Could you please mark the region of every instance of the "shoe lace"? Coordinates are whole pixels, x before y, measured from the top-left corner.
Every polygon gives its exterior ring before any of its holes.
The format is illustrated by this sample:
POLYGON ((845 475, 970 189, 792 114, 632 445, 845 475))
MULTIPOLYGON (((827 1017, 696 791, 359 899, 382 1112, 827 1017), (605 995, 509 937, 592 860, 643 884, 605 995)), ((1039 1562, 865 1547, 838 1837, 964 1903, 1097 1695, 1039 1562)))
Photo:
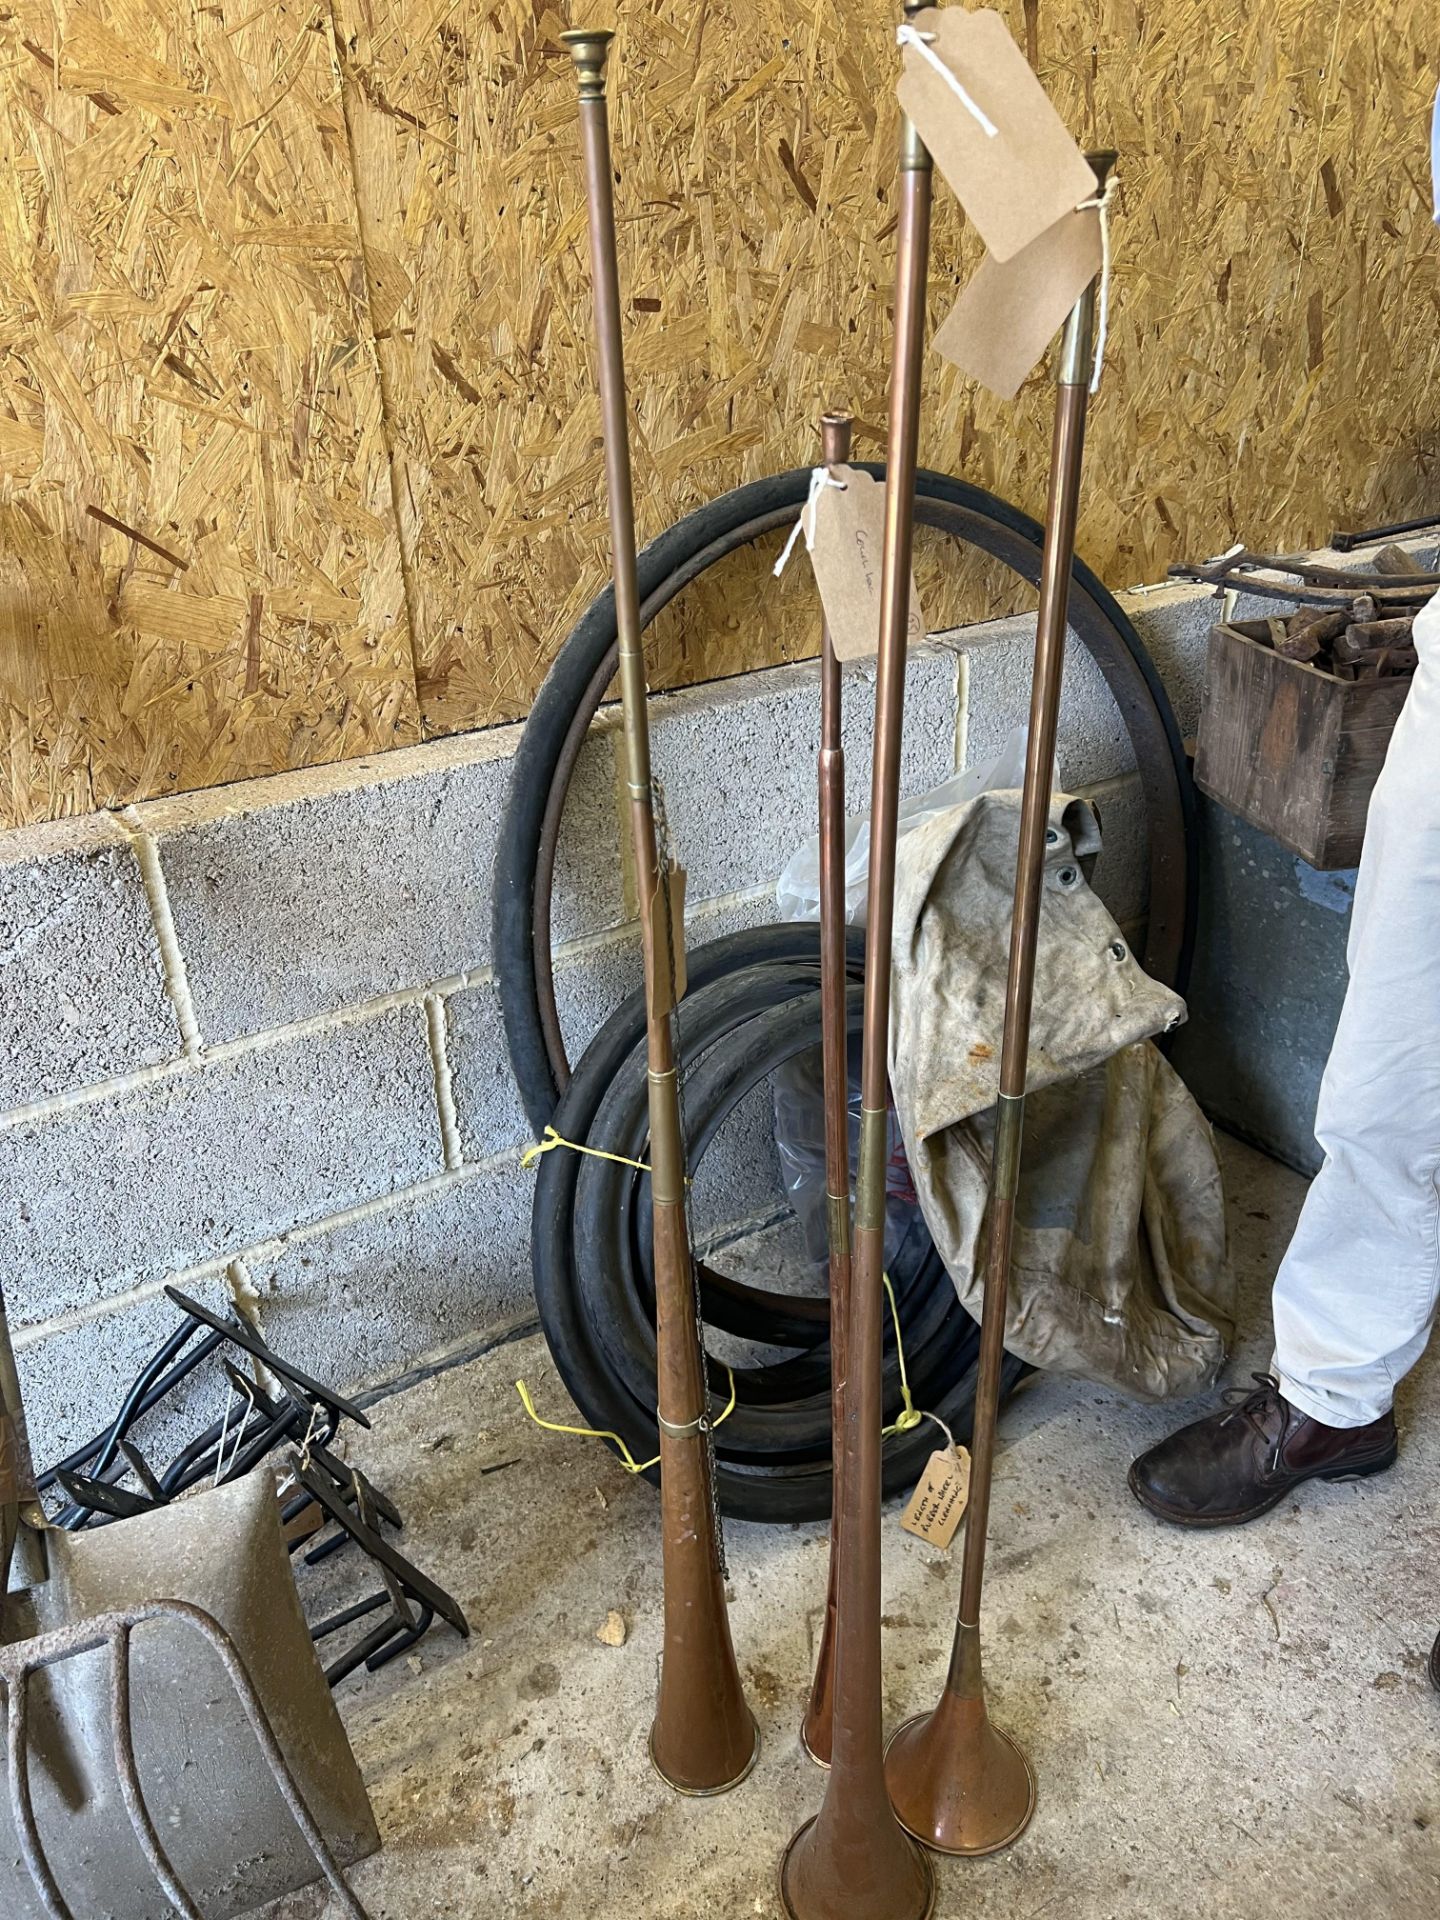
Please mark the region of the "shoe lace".
POLYGON ((1251 1377, 1256 1384, 1253 1388, 1235 1387, 1225 1390, 1222 1396, 1231 1409, 1222 1418, 1222 1425, 1245 1417, 1261 1436, 1272 1444, 1272 1467, 1277 1463, 1285 1434, 1286 1422, 1282 1416, 1278 1433, 1271 1437, 1266 1430, 1263 1417, 1278 1405, 1283 1413, 1284 1406, 1278 1379, 1267 1373, 1254 1372, 1251 1377))

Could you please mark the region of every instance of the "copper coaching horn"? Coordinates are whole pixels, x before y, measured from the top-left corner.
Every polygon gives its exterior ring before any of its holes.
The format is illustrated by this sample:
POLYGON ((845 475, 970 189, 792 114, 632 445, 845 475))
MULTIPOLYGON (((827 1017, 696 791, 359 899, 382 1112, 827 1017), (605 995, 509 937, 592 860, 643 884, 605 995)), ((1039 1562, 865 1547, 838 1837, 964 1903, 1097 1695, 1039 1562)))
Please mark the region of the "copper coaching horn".
MULTIPOLYGON (((845 758, 842 739, 842 674, 826 621, 821 617, 821 721, 818 763, 819 903, 821 942, 821 1003, 832 1403, 832 1517, 827 1596, 819 1649, 801 1735, 804 1748, 819 1765, 831 1762, 839 1552, 844 1509, 841 1464, 851 1254, 845 869, 845 758)), ((822 466, 830 469, 849 460, 852 424, 849 414, 828 411, 820 421, 822 466)))
MULTIPOLYGON (((891 1811, 883 1769, 883 1700, 881 1658, 881 1509, 883 1273, 888 1131, 888 1042, 895 863, 931 186, 930 156, 907 117, 901 119, 897 257, 873 757, 861 1079, 861 1131, 845 1345, 834 1552, 836 1562, 831 1766, 820 1813, 794 1835, 781 1864, 780 1893, 789 1920, 923 1920, 934 1910, 934 1868, 891 1811)), ((827 1086, 828 1101, 844 1100, 843 1089, 827 1086)))
POLYGON ((576 29, 562 34, 576 67, 594 297, 594 323, 618 637, 626 779, 639 896, 646 985, 653 1260, 655 1281, 664 1622, 659 1698, 648 1745, 655 1768, 678 1792, 712 1795, 740 1783, 758 1755, 759 1731, 745 1701, 731 1640, 724 1590, 706 1375, 686 1205, 685 1156, 671 1015, 675 983, 668 918, 655 904, 665 881, 658 852, 639 600, 605 74, 610 31, 576 29))
MULTIPOLYGON (((1088 396, 1092 373, 1096 286, 1092 279, 1068 317, 1060 356, 1006 992, 995 1136, 986 1216, 988 1224, 981 1340, 972 1444, 973 1461, 958 1617, 947 1680, 938 1707, 898 1729, 886 1755, 886 1775, 895 1809, 907 1830, 940 1852, 971 1855, 994 1852, 1017 1839, 1032 1818, 1036 1796, 1035 1772, 1014 1739, 992 1726, 988 1715, 981 1664, 980 1610, 1004 1348, 1005 1317, 1022 1136, 1035 961, 1088 396)), ((1107 150, 1087 156, 1103 194, 1117 156, 1107 150)))

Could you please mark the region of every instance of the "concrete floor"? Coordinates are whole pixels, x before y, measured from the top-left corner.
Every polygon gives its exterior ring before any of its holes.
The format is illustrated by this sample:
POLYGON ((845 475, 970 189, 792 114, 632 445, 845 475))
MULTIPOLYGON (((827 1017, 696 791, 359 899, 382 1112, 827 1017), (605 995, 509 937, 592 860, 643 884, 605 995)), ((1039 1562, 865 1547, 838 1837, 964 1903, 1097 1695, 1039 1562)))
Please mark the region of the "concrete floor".
MULTIPOLYGON (((993 1717, 1023 1739, 1040 1776, 1040 1808, 1022 1843, 989 1861, 941 1863, 938 1915, 1063 1920, 1162 1915, 1248 1920, 1265 1908, 1299 1920, 1440 1913, 1440 1702, 1422 1672, 1440 1617, 1440 1360, 1407 1381, 1401 1400, 1402 1459, 1390 1474, 1368 1482, 1312 1487, 1253 1527, 1199 1537, 1153 1524, 1128 1495, 1124 1471, 1133 1454, 1200 1405, 1148 1409, 1061 1379, 1035 1379, 1004 1414, 985 1622, 993 1717)), ((541 1341, 532 1337, 381 1404, 362 1452, 410 1518, 409 1549, 460 1595, 476 1630, 468 1646, 438 1629, 408 1663, 342 1688, 342 1706, 374 1799, 386 1850, 354 1875, 373 1920, 497 1915, 678 1920, 777 1914, 775 1867, 786 1838, 818 1805, 823 1781, 795 1737, 826 1573, 823 1529, 729 1526, 734 1639, 765 1742, 758 1768, 738 1791, 714 1801, 679 1800, 650 1771, 645 1752, 659 1641, 657 1501, 596 1443, 541 1435, 522 1418, 511 1383, 523 1374, 542 1408, 563 1419, 564 1397, 541 1341), (610 1608, 624 1613, 629 1639, 616 1649, 594 1637, 610 1608)), ((943 1677, 958 1586, 958 1552, 937 1553, 901 1532, 893 1508, 885 1524, 886 1704, 892 1720, 933 1703, 943 1677)), ((1225 1141, 1233 1242, 1243 1295, 1243 1337, 1230 1377, 1241 1383, 1268 1359, 1268 1283, 1304 1190, 1298 1176, 1225 1141)), ((286 1914, 334 1913, 309 1895, 286 1914)))

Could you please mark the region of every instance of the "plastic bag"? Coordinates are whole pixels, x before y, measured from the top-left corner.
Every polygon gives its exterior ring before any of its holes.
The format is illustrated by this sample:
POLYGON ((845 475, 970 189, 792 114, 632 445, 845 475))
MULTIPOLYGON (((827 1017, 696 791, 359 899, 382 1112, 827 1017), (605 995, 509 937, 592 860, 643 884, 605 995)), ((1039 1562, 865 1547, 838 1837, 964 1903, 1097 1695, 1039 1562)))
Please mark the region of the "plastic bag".
MULTIPOLYGON (((791 1058, 773 1072, 774 1132, 783 1185, 794 1215, 801 1226, 807 1258, 818 1273, 828 1269, 827 1191, 822 1049, 816 1046, 791 1058)), ((897 1117, 892 1106, 888 1116, 885 1259, 892 1264, 918 1213, 918 1202, 897 1117)), ((852 1183, 857 1169, 860 1125, 860 1035, 851 1037, 848 1062, 849 1153, 852 1183)))
MULTIPOLYGON (((897 832, 901 837, 940 813, 967 803, 985 791, 1018 789, 1023 783, 1027 728, 1021 725, 1011 732, 999 754, 988 763, 959 772, 926 793, 900 803, 897 832)), ((778 880, 776 894, 781 917, 790 921, 819 918, 819 833, 805 841, 790 858, 778 880)), ((845 834, 846 922, 863 925, 866 913, 869 857, 869 813, 847 816, 845 834)))

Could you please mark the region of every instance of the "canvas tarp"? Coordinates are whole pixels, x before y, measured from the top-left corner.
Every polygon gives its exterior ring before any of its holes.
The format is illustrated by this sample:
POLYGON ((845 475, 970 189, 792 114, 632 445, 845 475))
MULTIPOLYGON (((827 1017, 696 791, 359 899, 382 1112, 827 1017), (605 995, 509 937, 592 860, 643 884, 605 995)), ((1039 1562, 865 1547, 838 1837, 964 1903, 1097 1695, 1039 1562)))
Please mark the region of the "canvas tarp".
MULTIPOLYGON (((1219 1170, 1209 1126, 1151 1039, 1184 1019, 1184 1001, 1146 974, 1085 876, 1099 845, 1098 822, 1086 803, 1057 794, 1050 813, 1038 940, 1024 1140, 1006 1326, 1006 1347, 1039 1367, 1088 1378, 1149 1400, 1193 1392, 1217 1376, 1233 1331, 1233 1292, 1219 1170)), ((983 1231, 996 1102, 1020 795, 994 791, 928 821, 904 841, 897 870, 891 1046, 891 1085, 921 1208, 962 1303, 978 1319, 983 1295, 983 1231)))

